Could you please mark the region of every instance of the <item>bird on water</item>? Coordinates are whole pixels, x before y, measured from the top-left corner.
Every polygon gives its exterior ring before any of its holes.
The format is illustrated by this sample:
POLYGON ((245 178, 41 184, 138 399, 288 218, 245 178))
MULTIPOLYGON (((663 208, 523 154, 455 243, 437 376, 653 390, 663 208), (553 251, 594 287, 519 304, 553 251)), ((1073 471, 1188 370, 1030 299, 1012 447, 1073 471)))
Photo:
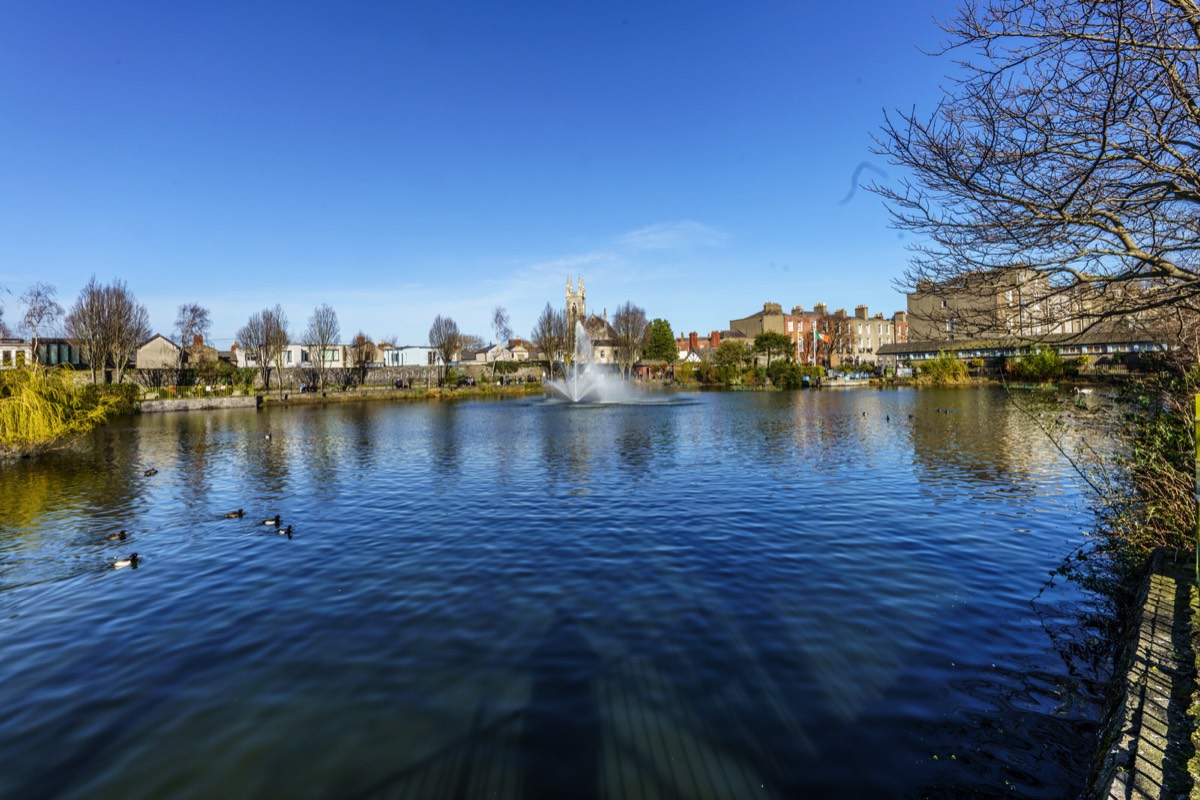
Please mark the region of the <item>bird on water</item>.
POLYGON ((106 540, 111 541, 121 540, 122 541, 127 538, 127 534, 125 530, 118 531, 120 532, 110 534, 106 536, 106 540))
POLYGON ((150 468, 144 472, 144 476, 151 477, 157 474, 158 470, 155 468, 150 468))
POLYGON ((125 559, 119 559, 113 562, 111 566, 118 569, 126 567, 131 567, 136 568, 138 564, 139 558, 138 554, 136 552, 131 554, 129 558, 125 559))
POLYGON ((281 523, 281 517, 278 513, 272 518, 266 519, 262 521, 262 525, 275 526, 279 526, 281 523))
POLYGON ((244 510, 240 508, 235 511, 228 512, 223 515, 226 519, 241 518, 244 516, 244 510))

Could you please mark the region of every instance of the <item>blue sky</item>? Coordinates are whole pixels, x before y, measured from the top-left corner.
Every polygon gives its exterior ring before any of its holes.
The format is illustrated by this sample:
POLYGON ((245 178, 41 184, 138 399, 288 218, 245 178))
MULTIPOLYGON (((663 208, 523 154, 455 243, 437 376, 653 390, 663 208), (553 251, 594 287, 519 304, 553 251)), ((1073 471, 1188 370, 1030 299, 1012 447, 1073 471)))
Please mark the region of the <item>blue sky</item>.
POLYGON ((180 302, 198 302, 212 309, 215 343, 226 347, 251 312, 281 302, 298 335, 315 305, 328 302, 337 310, 346 340, 357 330, 421 345, 436 314, 452 316, 463 331, 491 338, 491 309, 503 304, 517 334, 527 336, 546 301, 561 307, 566 279, 585 277, 590 311, 632 301, 681 332, 720 328, 770 302, 895 311, 905 306, 893 283, 905 267, 907 241, 891 227, 879 198, 860 190, 846 201, 861 163, 899 174, 868 152, 885 108, 930 109, 953 63, 921 54, 942 40, 933 18, 950 18, 954 2, 566 3, 562 2, 138 3, 9 3, 0 12, 0 266, 7 321, 15 321, 20 293, 37 279, 55 284, 66 307, 89 277, 123 279, 148 308, 154 328, 168 333, 180 302))

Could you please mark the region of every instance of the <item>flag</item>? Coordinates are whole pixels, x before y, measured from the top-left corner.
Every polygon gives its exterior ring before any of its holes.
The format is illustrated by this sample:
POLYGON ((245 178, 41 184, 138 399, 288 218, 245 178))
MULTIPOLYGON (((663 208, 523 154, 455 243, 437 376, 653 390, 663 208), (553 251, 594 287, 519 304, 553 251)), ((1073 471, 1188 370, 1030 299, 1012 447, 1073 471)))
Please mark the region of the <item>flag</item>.
POLYGON ((814 339, 817 341, 825 341, 825 337, 818 331, 814 330, 814 339))

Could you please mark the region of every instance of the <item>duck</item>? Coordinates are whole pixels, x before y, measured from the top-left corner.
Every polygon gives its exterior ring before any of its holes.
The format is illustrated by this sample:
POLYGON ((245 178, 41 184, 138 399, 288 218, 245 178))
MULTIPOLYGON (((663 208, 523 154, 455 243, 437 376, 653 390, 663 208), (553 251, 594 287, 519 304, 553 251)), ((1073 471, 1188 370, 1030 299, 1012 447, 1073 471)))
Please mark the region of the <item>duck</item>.
POLYGON ((119 540, 124 541, 127 537, 127 532, 124 530, 120 530, 119 532, 110 534, 105 537, 107 541, 114 541, 119 540))
POLYGON ((144 472, 144 477, 151 477, 157 474, 158 470, 155 468, 150 468, 144 472))
POLYGON ((240 518, 244 517, 244 510, 240 508, 235 511, 228 512, 223 515, 226 519, 240 518))
POLYGON ((279 526, 281 523, 281 517, 278 513, 272 518, 263 520, 261 524, 271 526, 279 526))
POLYGON ((278 534, 285 535, 291 540, 293 532, 293 527, 290 523, 286 528, 280 528, 277 532, 278 534))
POLYGON ((131 567, 136 568, 138 564, 139 558, 138 554, 136 552, 131 554, 129 558, 125 559, 119 559, 113 562, 111 566, 114 568, 118 569, 126 567, 131 567))

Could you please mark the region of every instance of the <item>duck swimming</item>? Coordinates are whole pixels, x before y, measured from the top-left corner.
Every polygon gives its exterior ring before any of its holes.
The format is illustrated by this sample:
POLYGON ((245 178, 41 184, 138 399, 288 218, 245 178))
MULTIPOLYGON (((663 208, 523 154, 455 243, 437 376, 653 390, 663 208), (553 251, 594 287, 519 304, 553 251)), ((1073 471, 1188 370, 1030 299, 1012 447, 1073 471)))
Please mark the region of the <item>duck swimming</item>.
POLYGON ((151 477, 157 474, 158 470, 155 468, 150 468, 144 472, 144 476, 151 477))
POLYGON ((106 540, 111 541, 121 540, 122 541, 127 538, 127 534, 125 530, 122 530, 117 533, 110 534, 106 536, 106 540))
POLYGON ((281 523, 281 517, 278 513, 272 518, 263 520, 262 523, 263 525, 274 526, 279 526, 281 523))
POLYGON ((241 518, 244 516, 244 510, 239 508, 238 510, 230 512, 223 514, 226 519, 241 518))
POLYGON ((137 568, 139 557, 136 552, 131 554, 129 558, 125 559, 120 559, 113 562, 111 566, 117 569, 127 567, 137 568))
POLYGON ((281 535, 285 534, 291 540, 293 532, 293 527, 290 523, 286 528, 281 528, 276 532, 281 535))

